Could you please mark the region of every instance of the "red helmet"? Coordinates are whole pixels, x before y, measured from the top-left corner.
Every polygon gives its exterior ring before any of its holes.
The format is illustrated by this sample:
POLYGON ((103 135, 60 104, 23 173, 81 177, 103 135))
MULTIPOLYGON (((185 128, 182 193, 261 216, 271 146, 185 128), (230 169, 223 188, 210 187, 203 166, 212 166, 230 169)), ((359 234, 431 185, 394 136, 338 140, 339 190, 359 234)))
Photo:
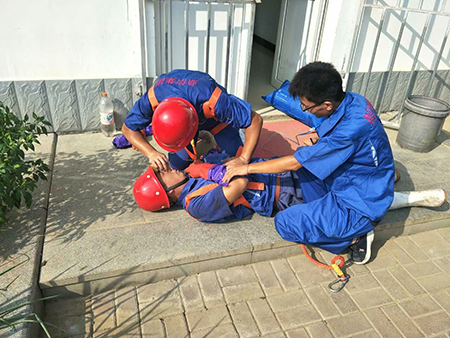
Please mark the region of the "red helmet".
POLYGON ((151 166, 149 166, 147 171, 142 174, 136 181, 134 185, 133 192, 136 203, 143 209, 149 211, 157 211, 163 209, 170 208, 170 203, 169 198, 164 188, 160 182, 151 166))
POLYGON ((198 128, 198 116, 194 107, 187 101, 178 97, 172 97, 164 100, 159 104, 155 110, 152 120, 152 125, 153 135, 157 143, 164 149, 171 152, 176 152, 186 147, 194 137, 198 128))

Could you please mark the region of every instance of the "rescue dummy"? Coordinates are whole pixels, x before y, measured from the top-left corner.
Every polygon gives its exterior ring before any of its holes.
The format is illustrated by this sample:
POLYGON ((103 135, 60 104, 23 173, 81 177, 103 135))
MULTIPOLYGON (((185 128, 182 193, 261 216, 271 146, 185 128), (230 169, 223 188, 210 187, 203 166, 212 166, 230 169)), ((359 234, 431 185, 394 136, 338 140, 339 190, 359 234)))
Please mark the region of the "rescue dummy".
MULTIPOLYGON (((304 169, 277 174, 252 174, 234 179, 229 183, 222 181, 226 170, 225 165, 216 165, 196 162, 190 165, 185 172, 174 170, 170 172, 158 172, 149 167, 147 171, 137 179, 134 185, 134 196, 138 205, 146 211, 157 211, 170 208, 173 204, 180 205, 193 217, 202 222, 223 222, 242 219, 255 212, 263 216, 271 216, 277 212, 304 203, 303 195, 298 183, 304 169)), ((446 200, 446 194, 442 189, 417 192, 395 192, 391 209, 414 206, 440 207, 446 200)), ((250 163, 261 163, 263 159, 253 159, 250 163)))
POLYGON ((373 230, 392 204, 394 196, 394 161, 389 141, 377 114, 369 101, 359 94, 342 91, 342 77, 330 63, 313 62, 300 69, 291 82, 289 93, 299 99, 302 111, 310 113, 319 118, 325 118, 317 130, 318 138, 310 141, 309 146, 299 147, 293 155, 262 162, 241 165, 234 163, 227 164, 227 171, 224 177, 225 182, 230 181, 233 177, 257 173, 273 174, 288 171, 297 171, 299 178, 298 184, 301 189, 304 203, 293 205, 278 213, 275 218, 276 229, 284 240, 305 244, 312 244, 337 255, 350 246, 350 258, 354 263, 363 264, 369 261, 374 234, 373 230))
POLYGON ((223 155, 221 159, 229 158, 230 163, 247 164, 258 141, 262 125, 262 120, 260 116, 251 110, 251 105, 235 96, 227 93, 226 89, 218 84, 208 74, 196 71, 180 70, 174 70, 167 74, 161 75, 151 88, 135 103, 125 120, 122 129, 123 133, 128 141, 148 158, 151 165, 162 171, 168 171, 171 167, 178 170, 185 169, 192 161, 198 159, 195 147, 200 131, 208 131, 214 135, 218 149, 223 155), (152 124, 153 137, 160 146, 169 152, 168 158, 162 153, 153 148, 139 131, 152 124), (245 143, 244 145, 239 134, 239 128, 245 128, 245 143))

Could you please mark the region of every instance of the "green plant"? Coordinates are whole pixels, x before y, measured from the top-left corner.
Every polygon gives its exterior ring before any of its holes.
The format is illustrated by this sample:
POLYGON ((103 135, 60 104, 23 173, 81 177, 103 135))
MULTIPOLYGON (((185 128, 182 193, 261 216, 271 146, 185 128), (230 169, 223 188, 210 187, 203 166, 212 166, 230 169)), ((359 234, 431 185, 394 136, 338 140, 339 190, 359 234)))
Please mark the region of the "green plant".
MULTIPOLYGON (((7 329, 5 328, 14 329, 16 325, 28 323, 38 323, 41 327, 45 333, 48 338, 52 338, 51 337, 46 325, 57 327, 49 323, 45 322, 35 313, 23 313, 17 314, 18 310, 24 307, 33 305, 35 303, 44 301, 59 297, 59 295, 55 295, 26 302, 23 302, 17 305, 4 309, 0 309, 0 330, 7 329)), ((27 262, 26 260, 19 263, 4 271, 0 272, 0 276, 2 276, 10 271, 27 262)))
POLYGON ((4 224, 7 219, 7 213, 15 207, 19 208, 23 199, 28 209, 31 205, 32 201, 32 192, 40 179, 47 180, 45 173, 49 171, 49 167, 41 159, 33 160, 26 160, 24 151, 31 150, 35 150, 34 144, 39 143, 38 134, 47 134, 46 126, 52 125, 43 117, 39 117, 34 113, 32 114, 34 121, 30 121, 28 115, 21 119, 14 115, 9 108, 0 101, 0 225, 4 224))

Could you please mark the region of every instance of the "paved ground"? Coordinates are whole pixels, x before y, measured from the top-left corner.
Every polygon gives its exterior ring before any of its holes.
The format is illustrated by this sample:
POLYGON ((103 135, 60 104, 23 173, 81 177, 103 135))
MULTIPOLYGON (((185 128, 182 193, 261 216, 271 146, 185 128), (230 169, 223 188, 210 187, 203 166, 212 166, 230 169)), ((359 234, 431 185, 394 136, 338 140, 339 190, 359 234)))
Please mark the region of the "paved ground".
MULTIPOLYGON (((43 254, 43 264, 40 273, 40 286, 44 295, 76 293, 82 295, 104 292, 114 288, 136 285, 189 275, 204 271, 254 263, 265 260, 292 256, 292 244, 281 239, 273 225, 273 219, 254 215, 242 221, 223 224, 207 224, 197 222, 181 208, 159 213, 144 212, 134 202, 132 189, 135 179, 146 170, 148 163, 142 155, 130 149, 118 150, 111 147, 111 140, 98 133, 92 134, 82 134, 58 135, 50 196, 43 254)), ((435 148, 427 154, 417 153, 400 148, 395 142, 397 131, 387 129, 394 154, 396 168, 400 171, 402 178, 396 185, 396 191, 420 190, 440 188, 450 192, 450 131, 450 124, 442 134, 435 148)), ((375 230, 379 240, 450 226, 450 207, 447 203, 439 208, 408 208, 389 212, 375 230)), ((280 149, 287 149, 288 145, 281 136, 280 149)), ((272 130, 269 125, 279 124, 271 121, 264 124, 268 131, 272 130)), ((283 135, 288 132, 287 128, 282 128, 283 135)), ((290 136, 295 139, 295 129, 290 136)))
MULTIPOLYGON (((315 266, 303 255, 238 267, 201 273, 197 275, 104 293, 91 297, 58 300, 46 304, 46 320, 67 331, 52 330, 52 337, 245 337, 356 337, 450 337, 450 229, 446 228, 388 240, 379 247, 374 247, 376 259, 364 266, 351 266, 346 270, 351 277, 349 282, 340 293, 332 294, 327 289, 327 284, 336 278, 332 272, 315 266)), ((319 253, 319 259, 328 262, 332 255, 319 253)))

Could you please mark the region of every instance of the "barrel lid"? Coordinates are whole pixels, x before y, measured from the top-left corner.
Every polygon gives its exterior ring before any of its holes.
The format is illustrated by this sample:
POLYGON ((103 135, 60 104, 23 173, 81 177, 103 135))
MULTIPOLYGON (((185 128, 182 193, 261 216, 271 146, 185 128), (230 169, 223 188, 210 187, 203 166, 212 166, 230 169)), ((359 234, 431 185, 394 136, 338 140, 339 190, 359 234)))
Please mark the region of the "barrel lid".
POLYGON ((415 113, 423 115, 432 117, 445 118, 450 112, 450 105, 444 101, 434 98, 426 96, 418 95, 412 95, 408 97, 405 103, 405 107, 409 110, 415 113))

